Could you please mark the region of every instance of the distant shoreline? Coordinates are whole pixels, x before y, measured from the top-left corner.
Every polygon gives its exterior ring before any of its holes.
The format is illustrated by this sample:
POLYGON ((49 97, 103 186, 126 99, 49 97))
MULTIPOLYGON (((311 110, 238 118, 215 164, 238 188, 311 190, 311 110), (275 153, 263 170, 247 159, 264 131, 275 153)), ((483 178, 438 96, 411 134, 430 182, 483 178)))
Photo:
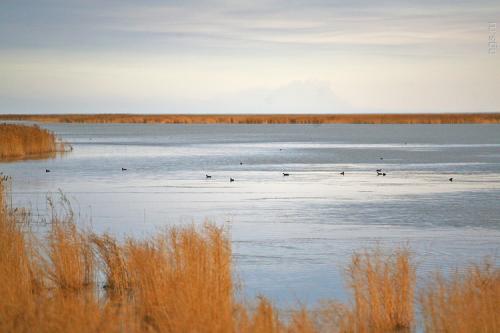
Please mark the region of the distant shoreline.
POLYGON ((240 114, 119 114, 43 114, 37 115, 17 114, 0 115, 0 120, 15 120, 34 121, 48 123, 152 123, 175 124, 496 124, 500 123, 500 113, 455 113, 425 114, 420 114, 240 114))

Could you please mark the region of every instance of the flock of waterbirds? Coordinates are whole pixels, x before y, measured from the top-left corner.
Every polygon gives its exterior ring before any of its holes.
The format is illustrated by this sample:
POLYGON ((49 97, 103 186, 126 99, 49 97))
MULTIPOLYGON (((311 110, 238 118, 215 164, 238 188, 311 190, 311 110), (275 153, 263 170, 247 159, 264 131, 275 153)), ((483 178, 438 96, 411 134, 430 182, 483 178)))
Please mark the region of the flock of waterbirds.
MULTIPOLYGON (((376 169, 376 172, 377 176, 385 176, 388 174, 387 173, 382 171, 382 169, 376 169)), ((290 176, 290 173, 284 172, 281 174, 285 177, 290 176)), ((209 175, 207 174, 205 175, 206 179, 212 179, 212 175, 209 175)), ((234 178, 230 177, 229 181, 232 182, 236 181, 235 180, 234 178)), ((343 171, 342 170, 339 174, 343 176, 345 175, 345 172, 343 171)), ((129 169, 121 167, 121 171, 126 171, 129 169)), ((52 171, 49 169, 45 169, 46 174, 52 171)), ((451 182, 455 179, 452 177, 448 179, 451 182)), ((243 162, 240 162, 240 165, 243 165, 243 162)), ((379 158, 382 159, 384 158, 379 158)))
MULTIPOLYGON (((376 175, 379 176, 386 176, 387 174, 385 171, 384 173, 382 169, 376 169, 376 175)), ((290 176, 290 173, 286 172, 284 172, 281 174, 285 177, 286 177, 290 176)), ((205 174, 206 179, 212 179, 212 175, 205 174)), ((129 170, 126 168, 122 167, 121 170, 123 172, 129 170)), ((229 180, 230 182, 234 182, 235 180, 234 178, 230 177, 229 180)), ((345 172, 343 171, 342 170, 339 174, 343 176, 345 175, 345 172)), ((46 174, 52 171, 49 169, 45 169, 46 174)), ((452 177, 448 179, 451 182, 453 182, 454 178, 452 177)), ((240 161, 239 165, 243 165, 243 162, 240 161)), ((383 160, 383 157, 380 157, 380 160, 383 160)))
MULTIPOLYGON (((382 172, 382 169, 377 169, 376 172, 377 172, 377 176, 386 176, 387 174, 386 172, 382 172)), ((287 177, 291 175, 290 174, 289 172, 282 172, 283 177, 287 177)), ((205 173, 205 178, 208 179, 212 179, 212 175, 206 174, 205 173)), ((345 175, 345 172, 343 171, 342 170, 339 174, 343 176, 345 175)), ((234 182, 235 180, 235 179, 231 177, 230 180, 230 182, 234 182)), ((122 171, 127 170, 127 169, 122 168, 122 171)), ((452 181, 453 177, 448 180, 452 181)), ((244 163, 240 162, 240 166, 241 165, 244 163)))
MULTIPOLYGON (((387 172, 385 172, 381 169, 376 169, 376 175, 379 176, 386 176, 387 174, 387 172)), ((281 174, 285 177, 291 176, 290 175, 290 173, 286 172, 284 172, 281 174)), ((205 175, 206 179, 212 179, 212 175, 206 174, 205 175)), ((341 171, 339 174, 343 176, 345 175, 345 171, 341 171)), ((230 180, 230 182, 234 182, 235 180, 235 179, 231 177, 230 180)), ((452 177, 448 179, 451 183, 452 182, 454 178, 452 177)), ((239 165, 243 165, 243 162, 240 161, 239 165)), ((122 171, 127 170, 127 169, 122 168, 122 171)), ((380 157, 380 160, 383 160, 383 157, 380 157)), ((280 151, 282 150, 281 148, 280 151)))

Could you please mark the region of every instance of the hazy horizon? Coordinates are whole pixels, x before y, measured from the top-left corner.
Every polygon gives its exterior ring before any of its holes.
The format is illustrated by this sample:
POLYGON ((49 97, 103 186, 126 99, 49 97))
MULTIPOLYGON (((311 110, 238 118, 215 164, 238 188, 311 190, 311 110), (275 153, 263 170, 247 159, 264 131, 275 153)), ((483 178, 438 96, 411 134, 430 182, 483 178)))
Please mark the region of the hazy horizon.
POLYGON ((0 113, 208 113, 212 114, 243 113, 247 114, 274 113, 377 113, 500 112, 500 57, 496 42, 500 11, 499 1, 445 1, 438 4, 428 1, 413 3, 409 1, 258 1, 233 3, 225 1, 109 1, 105 2, 76 0, 10 1, 0 3, 0 113))

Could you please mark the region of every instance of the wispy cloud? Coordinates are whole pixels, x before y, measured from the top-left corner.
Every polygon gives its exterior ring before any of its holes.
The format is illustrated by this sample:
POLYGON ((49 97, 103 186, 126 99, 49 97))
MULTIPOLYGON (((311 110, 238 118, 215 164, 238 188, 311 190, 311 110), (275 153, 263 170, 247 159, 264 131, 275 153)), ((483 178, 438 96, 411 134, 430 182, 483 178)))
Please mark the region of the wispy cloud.
MULTIPOLYGON (((119 106, 120 96, 124 104, 171 105, 189 111, 198 100, 207 101, 205 108, 237 105, 237 98, 217 104, 215 96, 242 94, 258 98, 249 91, 276 91, 300 82, 326 82, 344 103, 339 107, 333 99, 327 99, 335 110, 349 105, 362 110, 422 111, 459 110, 498 110, 500 102, 489 97, 500 85, 494 77, 500 73, 499 58, 487 55, 487 22, 499 21, 500 7, 499 1, 395 1, 341 0, 247 1, 206 1, 114 0, 105 2, 94 0, 3 0, 0 5, 0 112, 10 109, 25 109, 32 97, 33 104, 48 109, 58 100, 75 105, 84 101, 119 106)), ((311 84, 298 86, 302 97, 310 94, 311 84)), ((251 105, 251 98, 243 99, 247 103, 251 105)), ((318 103, 314 108, 324 110, 318 103)))
POLYGON ((129 2, 57 1, 33 1, 29 6, 22 3, 2 4, 0 40, 3 48, 15 47, 104 48, 116 49, 131 48, 135 45, 149 49, 170 50, 184 46, 189 49, 206 45, 233 48, 262 47, 268 45, 277 46, 319 46, 341 50, 346 47, 388 47, 387 52, 394 50, 394 46, 429 46, 434 52, 447 47, 459 46, 465 48, 479 41, 484 23, 500 12, 500 5, 490 1, 474 2, 452 2, 437 4, 421 2, 417 5, 402 1, 387 1, 383 3, 370 1, 252 1, 245 4, 220 1, 199 2, 195 1, 177 2, 144 1, 129 2))

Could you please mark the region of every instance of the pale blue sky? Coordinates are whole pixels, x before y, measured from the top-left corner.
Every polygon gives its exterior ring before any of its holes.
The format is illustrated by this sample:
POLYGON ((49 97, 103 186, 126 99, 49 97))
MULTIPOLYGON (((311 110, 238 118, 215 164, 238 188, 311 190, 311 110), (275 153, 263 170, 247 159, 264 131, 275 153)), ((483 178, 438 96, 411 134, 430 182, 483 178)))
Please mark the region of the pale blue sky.
POLYGON ((70 113, 91 112, 178 113, 277 113, 290 112, 313 113, 372 112, 481 112, 500 111, 500 49, 494 55, 488 47, 489 37, 498 40, 500 17, 499 1, 298 1, 139 1, 1 0, 0 5, 0 113, 70 113), (498 31, 493 31, 490 23, 496 23, 498 31))

